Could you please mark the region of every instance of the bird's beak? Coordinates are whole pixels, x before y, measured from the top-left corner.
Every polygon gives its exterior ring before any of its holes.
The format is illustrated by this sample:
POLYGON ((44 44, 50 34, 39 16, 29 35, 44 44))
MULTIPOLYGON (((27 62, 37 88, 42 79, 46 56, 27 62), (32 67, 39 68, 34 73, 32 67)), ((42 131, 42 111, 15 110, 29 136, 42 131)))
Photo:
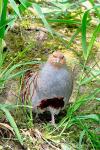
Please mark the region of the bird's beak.
POLYGON ((58 58, 56 58, 56 63, 59 63, 60 61, 60 59, 58 58))

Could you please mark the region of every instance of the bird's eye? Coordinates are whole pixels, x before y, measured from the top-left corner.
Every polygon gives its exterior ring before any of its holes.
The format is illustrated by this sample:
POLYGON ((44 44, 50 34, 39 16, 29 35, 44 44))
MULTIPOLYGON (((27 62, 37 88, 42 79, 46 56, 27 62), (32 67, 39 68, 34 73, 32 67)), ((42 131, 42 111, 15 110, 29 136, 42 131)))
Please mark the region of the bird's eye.
POLYGON ((63 59, 65 57, 63 56, 60 58, 63 59))

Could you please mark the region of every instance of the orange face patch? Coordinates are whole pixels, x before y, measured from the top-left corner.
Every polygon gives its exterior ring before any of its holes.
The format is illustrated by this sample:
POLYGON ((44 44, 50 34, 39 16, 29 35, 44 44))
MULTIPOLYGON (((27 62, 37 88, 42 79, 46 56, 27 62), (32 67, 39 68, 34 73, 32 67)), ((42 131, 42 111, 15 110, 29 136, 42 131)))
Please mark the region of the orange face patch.
POLYGON ((57 66, 61 66, 67 63, 66 62, 64 55, 59 51, 57 51, 55 52, 49 56, 48 61, 49 62, 52 64, 57 65, 55 66, 59 65, 57 66))

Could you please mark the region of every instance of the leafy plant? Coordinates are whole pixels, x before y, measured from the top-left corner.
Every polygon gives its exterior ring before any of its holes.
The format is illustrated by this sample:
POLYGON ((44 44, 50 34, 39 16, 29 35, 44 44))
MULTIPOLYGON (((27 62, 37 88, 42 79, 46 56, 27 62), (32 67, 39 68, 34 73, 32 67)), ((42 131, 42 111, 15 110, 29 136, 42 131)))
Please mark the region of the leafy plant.
POLYGON ((6 109, 6 106, 2 104, 0 104, 0 110, 4 112, 6 116, 12 127, 15 132, 18 139, 21 144, 23 145, 23 140, 21 136, 18 128, 14 120, 14 119, 8 109, 7 107, 6 109))
MULTIPOLYGON (((27 0, 26 2, 24 1, 25 0, 21 1, 21 5, 19 6, 17 6, 16 2, 13 0, 9 0, 9 2, 14 11, 14 14, 10 20, 7 15, 7 10, 8 0, 2 1, 4 0, 1 0, 0 3, 0 88, 2 89, 4 86, 6 81, 12 78, 18 77, 22 75, 26 70, 22 70, 17 72, 18 73, 11 73, 14 72, 16 68, 23 66, 21 65, 31 64, 38 63, 34 61, 33 62, 21 63, 20 63, 13 65, 13 61, 12 63, 8 65, 6 69, 3 69, 3 65, 5 57, 5 54, 3 53, 4 39, 3 41, 5 34, 10 26, 12 26, 17 18, 17 15, 21 20, 20 8, 21 10, 23 6, 26 10, 29 5, 30 7, 30 2, 29 4, 27 0), (28 5, 25 4, 27 3, 28 5), (8 26, 7 28, 5 27, 8 26)), ((13 117, 11 115, 7 108, 3 105, 0 105, 0 109, 4 112, 11 125, 13 128, 20 143, 23 144, 23 141, 20 134, 16 124, 13 117)), ((45 20, 45 19, 46 18, 42 19, 45 20)), ((39 9, 38 7, 37 9, 39 9)), ((45 22, 46 24, 46 21, 45 22)))
MULTIPOLYGON (((91 12, 95 14, 96 14, 96 20, 100 19, 100 14, 98 10, 100 6, 96 6, 94 1, 90 0, 89 1, 92 5, 91 9, 86 8, 85 11, 78 11, 77 9, 78 7, 79 8, 81 4, 82 6, 84 1, 85 0, 76 2, 71 2, 67 0, 61 1, 57 1, 43 2, 44 5, 37 3, 30 2, 27 0, 19 0, 21 4, 16 4, 16 0, 4 0, 6 1, 1 0, 0 3, 0 68, 0 88, 4 87, 4 85, 7 80, 21 76, 27 70, 23 70, 16 72, 16 69, 28 64, 34 64, 38 62, 34 62, 36 61, 23 63, 14 64, 12 63, 8 65, 6 69, 3 68, 3 66, 5 55, 3 52, 3 41, 5 34, 10 27, 14 25, 14 23, 18 17, 21 19, 21 13, 23 12, 30 7, 36 11, 38 15, 38 18, 40 18, 51 35, 56 35, 64 44, 66 48, 70 48, 74 40, 79 33, 81 33, 83 58, 82 71, 81 80, 80 78, 78 92, 75 103, 69 107, 66 115, 61 121, 56 129, 49 134, 51 134, 58 130, 59 129, 61 129, 59 136, 62 136, 64 132, 66 135, 66 128, 67 130, 74 126, 76 127, 77 126, 80 132, 79 139, 79 145, 78 149, 82 149, 82 145, 84 141, 84 137, 88 140, 90 144, 93 149, 100 149, 99 140, 99 139, 96 133, 97 128, 93 127, 94 128, 91 127, 89 122, 90 122, 96 125, 100 124, 100 118, 99 114, 93 113, 88 114, 78 113, 78 111, 82 106, 87 104, 91 101, 100 101, 100 99, 98 96, 99 92, 100 94, 100 89, 98 88, 94 88, 96 89, 90 92, 92 93, 84 94, 81 97, 79 94, 79 90, 82 85, 86 85, 95 79, 97 82, 99 81, 98 76, 100 75, 100 71, 98 70, 93 70, 93 68, 87 66, 87 63, 93 47, 96 38, 100 31, 100 24, 98 20, 97 26, 96 24, 94 28, 94 30, 90 39, 89 41, 86 36, 87 34, 87 30, 88 28, 91 24, 92 17, 91 16, 91 12), (67 44, 66 43, 65 36, 62 35, 57 32, 54 31, 48 23, 48 21, 51 25, 53 24, 57 24, 57 23, 71 26, 76 25, 76 30, 67 44), (10 17, 8 17, 7 12, 7 8, 8 4, 10 5, 13 11, 10 17), (89 78, 85 76, 84 77, 85 70, 90 72, 90 76, 89 78), (72 16, 70 12, 74 12, 76 9, 77 10, 76 14, 72 16), (77 19, 78 15, 82 16, 82 20, 81 17, 77 19)), ((2 105, 0 105, 0 110, 4 112, 6 114, 7 118, 9 121, 15 132, 17 137, 21 144, 22 144, 23 141, 19 131, 13 117, 11 115, 8 106, 2 105)))
POLYGON ((88 10, 84 13, 82 21, 82 41, 83 55, 85 60, 87 61, 88 58, 91 50, 92 48, 98 33, 100 32, 100 23, 98 23, 98 24, 94 31, 88 46, 87 48, 86 34, 86 30, 87 22, 88 15, 90 10, 88 10))
MULTIPOLYGON (((61 121, 57 128, 52 131, 51 131, 50 135, 59 129, 63 129, 62 130, 59 136, 62 136, 64 132, 65 135, 66 133, 66 128, 67 130, 73 126, 77 126, 80 130, 79 143, 79 149, 82 149, 82 145, 84 137, 88 139, 92 148, 95 149, 100 149, 99 139, 98 134, 95 133, 96 128, 95 127, 91 129, 91 127, 89 123, 90 121, 94 124, 96 125, 100 124, 100 115, 91 113, 92 114, 81 114, 77 115, 77 111, 83 106, 89 103, 91 100, 95 102, 96 99, 98 99, 97 97, 98 93, 99 95, 100 89, 97 88, 93 91, 87 95, 83 94, 85 95, 80 96, 79 93, 80 88, 82 85, 86 85, 90 83, 91 81, 95 81, 99 82, 100 80, 98 76, 99 76, 100 72, 99 70, 94 70, 94 68, 89 68, 87 64, 93 47, 96 39, 98 35, 100 32, 100 25, 99 21, 100 17, 100 13, 98 11, 98 7, 100 10, 100 5, 96 6, 94 1, 90 1, 91 5, 92 3, 92 8, 84 11, 85 12, 81 12, 81 15, 83 15, 82 20, 75 20, 75 18, 66 19, 65 15, 68 16, 68 14, 69 13, 64 10, 65 12, 62 11, 63 7, 66 2, 67 5, 69 1, 65 2, 52 2, 53 6, 51 7, 50 8, 55 7, 54 12, 51 11, 50 14, 52 14, 52 18, 46 19, 51 23, 74 24, 74 23, 78 25, 76 31, 71 38, 68 44, 66 44, 66 47, 69 48, 78 34, 81 33, 82 43, 82 48, 83 56, 84 60, 83 61, 82 72, 79 83, 78 93, 74 104, 68 108, 67 114, 66 115, 61 121), (97 18, 96 19, 97 23, 98 24, 94 25, 94 31, 92 31, 92 34, 90 39, 89 41, 86 37, 87 33, 87 29, 91 26, 91 19, 92 21, 93 17, 91 17, 91 12, 96 14, 97 18), (88 69, 88 74, 90 74, 90 77, 86 77, 86 75, 84 75, 86 69, 86 72, 88 69), (59 15, 57 14, 58 12, 59 14, 59 15), (64 13, 66 14, 62 15, 64 13), (87 121, 88 119, 88 123, 87 121)), ((48 9, 44 10, 46 14, 46 16, 49 16, 49 8, 48 9)), ((67 9, 73 7, 70 5, 68 5, 67 9)), ((62 39, 62 43, 63 41, 63 37, 61 37, 62 39)), ((82 1, 80 1, 80 2, 82 5, 82 1)))

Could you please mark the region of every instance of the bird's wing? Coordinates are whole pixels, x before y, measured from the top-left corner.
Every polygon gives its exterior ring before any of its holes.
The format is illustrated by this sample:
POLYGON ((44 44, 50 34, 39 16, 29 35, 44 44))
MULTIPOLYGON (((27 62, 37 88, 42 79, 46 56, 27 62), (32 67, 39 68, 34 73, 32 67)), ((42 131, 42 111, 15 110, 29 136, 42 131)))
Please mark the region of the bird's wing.
POLYGON ((33 73, 33 72, 29 70, 30 71, 27 71, 23 79, 22 78, 21 92, 20 93, 23 104, 24 102, 27 103, 31 98, 31 97, 34 93, 34 91, 36 87, 37 82, 38 72, 33 73), (30 90, 31 84, 33 85, 33 89, 32 92, 33 92, 31 96, 30 90))

